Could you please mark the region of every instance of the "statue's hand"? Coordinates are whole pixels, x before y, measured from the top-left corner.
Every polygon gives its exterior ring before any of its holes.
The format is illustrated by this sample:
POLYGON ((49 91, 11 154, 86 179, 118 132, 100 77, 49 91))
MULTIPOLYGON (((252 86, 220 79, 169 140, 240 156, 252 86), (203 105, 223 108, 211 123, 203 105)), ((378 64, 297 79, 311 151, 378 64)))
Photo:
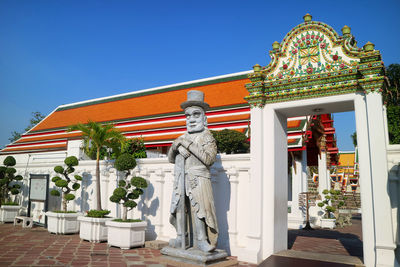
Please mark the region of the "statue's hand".
POLYGON ((178 147, 179 154, 181 154, 185 159, 189 157, 191 154, 185 147, 181 146, 178 147))

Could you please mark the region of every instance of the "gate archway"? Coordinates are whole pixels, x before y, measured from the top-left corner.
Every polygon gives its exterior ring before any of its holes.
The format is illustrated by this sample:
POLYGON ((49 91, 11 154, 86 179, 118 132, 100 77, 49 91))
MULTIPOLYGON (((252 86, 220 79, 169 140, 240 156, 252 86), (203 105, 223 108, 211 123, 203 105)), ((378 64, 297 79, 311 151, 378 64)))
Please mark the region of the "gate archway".
POLYGON ((270 52, 271 62, 266 68, 256 64, 253 68, 254 72, 248 75, 251 82, 246 85, 249 95, 245 98, 251 106, 251 182, 254 192, 251 196, 254 211, 249 219, 252 231, 249 236, 260 249, 257 254, 258 261, 287 248, 287 165, 286 119, 291 116, 340 112, 354 110, 356 118, 357 141, 359 146, 360 180, 361 191, 364 262, 366 266, 391 266, 395 264, 394 252, 395 248, 390 201, 388 191, 388 176, 387 169, 385 112, 382 93, 386 88, 384 76, 384 68, 380 52, 369 42, 361 48, 357 48, 357 43, 348 26, 342 27, 342 37, 330 26, 321 22, 313 21, 311 15, 307 14, 304 18, 304 22, 295 27, 286 35, 281 43, 275 42, 270 52))

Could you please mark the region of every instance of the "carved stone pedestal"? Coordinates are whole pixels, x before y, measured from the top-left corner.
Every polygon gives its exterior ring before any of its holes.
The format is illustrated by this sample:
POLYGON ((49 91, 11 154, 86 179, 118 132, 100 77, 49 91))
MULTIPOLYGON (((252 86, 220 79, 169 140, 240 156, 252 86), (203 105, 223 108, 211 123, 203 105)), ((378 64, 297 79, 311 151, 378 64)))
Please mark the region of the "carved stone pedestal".
POLYGON ((228 256, 227 252, 223 250, 218 249, 212 252, 206 253, 194 248, 190 248, 186 250, 179 249, 173 248, 168 246, 163 248, 161 251, 167 261, 168 259, 184 263, 202 266, 231 266, 229 265, 223 265, 224 261, 228 256))

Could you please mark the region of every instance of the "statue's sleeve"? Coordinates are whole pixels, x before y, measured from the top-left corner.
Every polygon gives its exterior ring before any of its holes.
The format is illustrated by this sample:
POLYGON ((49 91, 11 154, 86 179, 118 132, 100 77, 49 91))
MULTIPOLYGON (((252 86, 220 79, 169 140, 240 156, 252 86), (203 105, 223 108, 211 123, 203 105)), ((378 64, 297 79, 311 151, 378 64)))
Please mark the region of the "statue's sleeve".
POLYGON ((176 139, 171 146, 168 152, 168 161, 171 163, 175 163, 175 158, 178 153, 177 150, 177 142, 183 137, 180 137, 176 139))
POLYGON ((215 140, 210 133, 206 133, 208 134, 203 135, 199 141, 198 143, 192 142, 187 142, 186 138, 182 143, 182 147, 183 146, 187 149, 205 165, 210 166, 215 162, 217 153, 217 148, 215 140))

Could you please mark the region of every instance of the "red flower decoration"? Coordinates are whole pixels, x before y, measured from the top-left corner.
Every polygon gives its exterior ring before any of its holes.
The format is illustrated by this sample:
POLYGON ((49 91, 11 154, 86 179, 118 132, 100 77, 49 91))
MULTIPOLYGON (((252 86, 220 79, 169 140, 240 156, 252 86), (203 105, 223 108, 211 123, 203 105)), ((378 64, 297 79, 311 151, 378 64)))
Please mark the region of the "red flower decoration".
POLYGON ((309 39, 310 39, 310 35, 306 35, 306 38, 309 39))
POLYGON ((314 39, 315 36, 313 35, 311 35, 311 39, 314 39))
POLYGON ((295 54, 297 53, 297 49, 294 49, 292 53, 295 54))
POLYGON ((319 46, 323 49, 326 47, 326 43, 323 43, 319 46))
POLYGON ((333 55, 332 57, 334 61, 338 60, 338 55, 333 55))
POLYGON ((319 40, 320 41, 324 40, 323 39, 322 36, 319 40))
POLYGON ((340 68, 342 68, 342 70, 345 66, 345 64, 343 62, 341 65, 340 63, 340 68))
POLYGON ((313 71, 312 67, 308 67, 310 68, 307 68, 306 72, 307 70, 307 73, 311 74, 313 71))
POLYGON ((285 63, 283 66, 283 69, 287 69, 288 67, 287 63, 286 65, 285 63))
POLYGON ((297 47, 298 45, 298 43, 295 43, 294 46, 297 47))
POLYGON ((300 43, 302 41, 300 39, 296 42, 300 43))
POLYGON ((303 42, 305 39, 305 37, 302 37, 303 42))

